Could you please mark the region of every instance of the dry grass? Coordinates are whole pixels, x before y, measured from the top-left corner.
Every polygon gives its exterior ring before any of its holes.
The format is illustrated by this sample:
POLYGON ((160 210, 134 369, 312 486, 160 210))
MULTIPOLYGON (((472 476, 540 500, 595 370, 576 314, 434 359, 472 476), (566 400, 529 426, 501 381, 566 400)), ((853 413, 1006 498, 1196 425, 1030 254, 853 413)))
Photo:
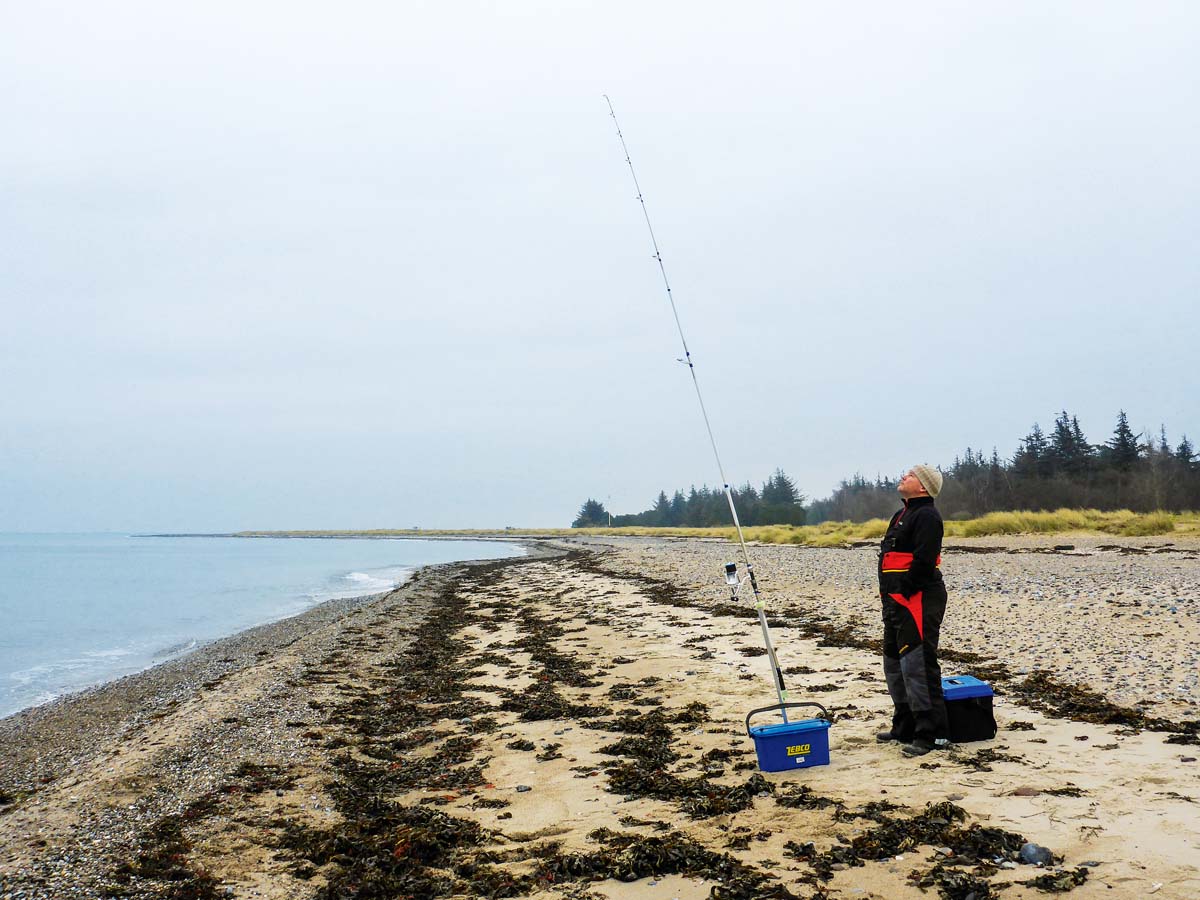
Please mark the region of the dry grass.
MULTIPOLYGON (((946 536, 951 537, 976 537, 996 535, 1080 533, 1132 536, 1200 534, 1200 513, 1135 513, 1128 510, 1110 511, 1061 509, 1053 512, 1016 511, 991 513, 976 519, 946 522, 946 536)), ((657 528, 636 526, 619 528, 557 529, 474 529, 448 530, 382 529, 341 531, 240 532, 239 537, 445 537, 484 538, 502 536, 566 537, 583 535, 669 537, 733 541, 736 537, 733 527, 695 528, 657 528)), ((815 547, 840 547, 861 541, 879 540, 886 530, 887 520, 875 519, 865 522, 826 522, 812 526, 773 525, 744 528, 747 541, 774 544, 797 544, 815 547)))

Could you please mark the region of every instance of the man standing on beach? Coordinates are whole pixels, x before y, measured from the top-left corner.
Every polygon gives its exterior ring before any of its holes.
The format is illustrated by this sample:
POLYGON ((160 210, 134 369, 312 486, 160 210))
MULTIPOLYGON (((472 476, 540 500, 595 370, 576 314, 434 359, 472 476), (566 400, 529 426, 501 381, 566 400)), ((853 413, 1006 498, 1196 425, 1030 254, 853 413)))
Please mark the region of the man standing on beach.
POLYGON ((916 465, 901 478, 897 489, 905 505, 893 516, 881 545, 878 573, 884 627, 883 650, 883 669, 894 707, 892 728, 877 735, 879 742, 900 741, 905 756, 921 756, 947 741, 947 722, 937 651, 940 629, 948 599, 939 566, 944 523, 933 501, 942 488, 942 475, 929 465, 916 465))

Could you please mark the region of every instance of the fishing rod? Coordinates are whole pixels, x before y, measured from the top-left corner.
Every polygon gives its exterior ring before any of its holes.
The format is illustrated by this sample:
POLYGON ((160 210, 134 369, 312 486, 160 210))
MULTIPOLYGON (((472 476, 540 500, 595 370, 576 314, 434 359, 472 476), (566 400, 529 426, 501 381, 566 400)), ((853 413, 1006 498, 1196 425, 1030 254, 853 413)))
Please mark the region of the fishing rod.
POLYGON ((725 563, 725 581, 731 590, 731 599, 736 601, 738 590, 748 583, 751 589, 774 679, 784 723, 788 721, 786 709, 787 691, 771 637, 766 612, 766 604, 760 592, 729 482, 727 478, 704 401, 693 360, 687 343, 662 256, 629 151, 609 97, 604 94, 636 191, 636 198, 640 204, 654 251, 652 258, 657 262, 682 345, 684 355, 679 361, 685 364, 689 370, 736 532, 746 575, 739 576, 736 562, 725 563))

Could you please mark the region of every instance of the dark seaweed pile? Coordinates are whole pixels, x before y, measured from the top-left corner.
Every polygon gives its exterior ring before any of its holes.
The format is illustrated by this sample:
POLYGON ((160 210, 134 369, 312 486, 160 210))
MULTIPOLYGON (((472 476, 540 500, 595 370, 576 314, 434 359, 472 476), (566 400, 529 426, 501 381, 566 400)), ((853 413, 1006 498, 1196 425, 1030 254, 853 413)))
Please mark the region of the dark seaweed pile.
POLYGON ((1019 883, 1037 888, 1042 891, 1058 893, 1069 892, 1075 887, 1084 884, 1088 877, 1088 868, 1078 867, 1072 870, 1045 873, 1034 878, 1019 883))
POLYGON ((999 862, 1016 861, 1025 837, 1007 830, 973 824, 965 825, 966 812, 949 801, 930 805, 915 815, 895 815, 896 805, 888 803, 870 803, 850 811, 841 802, 807 796, 804 804, 809 808, 836 807, 834 821, 846 821, 857 818, 871 821, 876 824, 849 839, 842 838, 826 851, 819 851, 814 843, 787 842, 785 852, 789 857, 807 862, 817 880, 828 881, 839 868, 861 866, 870 861, 888 859, 913 852, 924 846, 939 846, 950 853, 928 870, 914 870, 909 879, 922 887, 936 887, 943 898, 960 900, 974 893, 976 898, 991 897, 995 889, 985 880, 997 872, 999 862))
POLYGON ((689 777, 668 768, 682 757, 671 745, 675 737, 673 725, 695 725, 708 721, 708 709, 703 703, 693 702, 686 707, 675 710, 654 709, 648 712, 628 711, 611 720, 598 721, 593 725, 608 731, 622 732, 627 736, 602 747, 599 752, 620 757, 624 760, 607 766, 608 790, 631 798, 645 797, 676 802, 683 813, 695 819, 738 812, 751 806, 755 796, 766 796, 774 792, 775 786, 756 772, 741 784, 727 786, 711 779, 724 773, 720 763, 735 755, 730 751, 715 748, 702 755, 701 765, 705 766, 705 774, 689 777))
POLYGON ((578 880, 596 881, 610 878, 626 882, 654 876, 682 874, 717 882, 710 895, 715 900, 750 900, 756 898, 787 900, 796 896, 768 875, 742 863, 729 855, 708 850, 691 838, 678 832, 648 837, 600 830, 590 836, 602 844, 602 849, 592 853, 561 854, 546 861, 537 878, 545 883, 578 880))
POLYGON ((985 878, 973 873, 938 862, 928 871, 922 872, 914 870, 909 876, 909 881, 923 890, 931 887, 937 889, 939 896, 945 900, 994 900, 1003 886, 994 886, 985 878))
POLYGON ((131 860, 116 867, 110 895, 117 896, 153 891, 154 895, 172 900, 211 900, 218 897, 219 882, 204 870, 193 865, 188 858, 193 845, 185 833, 185 826, 211 815, 215 808, 214 796, 208 795, 195 801, 178 814, 168 815, 160 819, 141 836, 140 847, 131 860))
POLYGON ((1002 752, 1007 747, 1001 746, 996 748, 982 748, 968 754, 957 750, 952 752, 951 757, 957 762, 977 772, 992 772, 991 763, 998 762, 1022 762, 1023 758, 1002 752))

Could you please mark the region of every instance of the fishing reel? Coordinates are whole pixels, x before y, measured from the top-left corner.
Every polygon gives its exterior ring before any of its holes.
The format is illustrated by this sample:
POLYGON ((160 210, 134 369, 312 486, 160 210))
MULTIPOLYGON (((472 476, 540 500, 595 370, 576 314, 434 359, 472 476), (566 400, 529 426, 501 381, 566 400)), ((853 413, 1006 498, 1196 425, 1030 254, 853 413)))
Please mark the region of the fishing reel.
POLYGON ((738 590, 742 585, 745 579, 739 575, 736 562, 728 562, 724 567, 726 584, 731 588, 731 598, 736 599, 738 590))
POLYGON ((726 584, 730 587, 731 599, 737 601, 738 590, 748 581, 753 595, 755 609, 760 610, 765 609, 765 602, 760 595, 752 565, 747 564, 747 571, 744 576, 740 575, 735 562, 730 562, 725 564, 724 568, 726 584))

